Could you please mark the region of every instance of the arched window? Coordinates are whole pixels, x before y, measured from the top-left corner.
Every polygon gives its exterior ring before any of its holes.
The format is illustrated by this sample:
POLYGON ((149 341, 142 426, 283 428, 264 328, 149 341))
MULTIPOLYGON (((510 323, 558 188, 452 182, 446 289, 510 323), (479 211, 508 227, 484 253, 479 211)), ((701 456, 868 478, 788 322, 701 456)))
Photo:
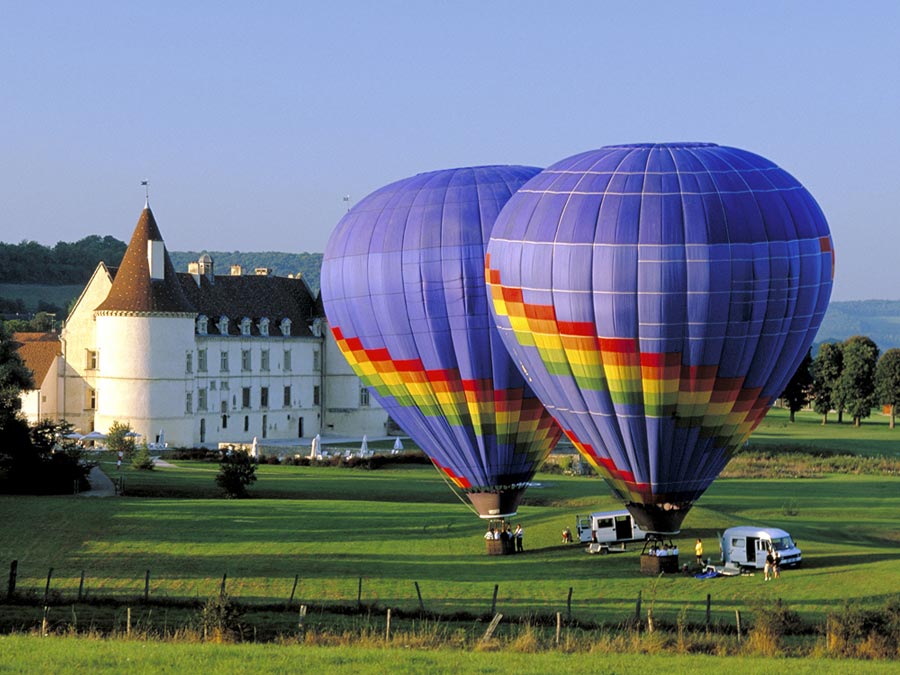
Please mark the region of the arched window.
POLYGON ((228 328, 229 320, 227 316, 223 315, 219 317, 218 325, 219 333, 223 335, 228 335, 228 328))
POLYGON ((259 327, 260 335, 265 336, 269 336, 269 326, 270 320, 266 317, 262 317, 259 322, 259 327))
POLYGON ((280 329, 283 336, 290 336, 291 332, 291 327, 292 323, 289 318, 284 318, 280 323, 280 329))
POLYGON ((240 325, 241 335, 245 336, 249 336, 251 333, 251 321, 249 317, 244 317, 241 321, 240 325))
POLYGON ((197 333, 201 335, 206 335, 208 330, 208 317, 202 314, 198 316, 196 323, 197 329, 197 333))

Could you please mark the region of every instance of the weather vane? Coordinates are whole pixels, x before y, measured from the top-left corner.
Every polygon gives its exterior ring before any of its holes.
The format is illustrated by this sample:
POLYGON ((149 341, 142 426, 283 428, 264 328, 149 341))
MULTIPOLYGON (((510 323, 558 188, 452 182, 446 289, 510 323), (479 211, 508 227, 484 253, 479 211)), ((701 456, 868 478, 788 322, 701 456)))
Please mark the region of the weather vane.
POLYGON ((343 201, 346 203, 348 213, 350 210, 350 195, 348 194, 343 197, 343 201))
POLYGON ((145 191, 146 201, 148 205, 149 203, 149 180, 146 179, 141 181, 141 186, 145 186, 145 191))

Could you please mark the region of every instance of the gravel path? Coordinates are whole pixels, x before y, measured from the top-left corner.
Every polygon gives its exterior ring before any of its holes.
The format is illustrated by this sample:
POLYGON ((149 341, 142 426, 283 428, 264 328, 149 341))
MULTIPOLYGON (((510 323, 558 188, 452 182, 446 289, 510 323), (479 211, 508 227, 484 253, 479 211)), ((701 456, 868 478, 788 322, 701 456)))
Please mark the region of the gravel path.
POLYGON ((78 494, 87 497, 108 497, 115 496, 115 490, 113 482, 102 470, 99 466, 94 466, 89 473, 88 478, 91 486, 90 490, 84 491, 78 494))

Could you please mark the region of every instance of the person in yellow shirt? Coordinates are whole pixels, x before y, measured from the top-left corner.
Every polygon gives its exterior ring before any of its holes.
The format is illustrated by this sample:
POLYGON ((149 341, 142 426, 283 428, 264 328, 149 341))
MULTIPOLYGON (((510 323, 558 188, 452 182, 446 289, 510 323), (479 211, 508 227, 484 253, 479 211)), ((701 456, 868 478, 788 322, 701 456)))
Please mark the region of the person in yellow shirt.
POLYGON ((702 567, 704 565, 703 558, 703 548, 702 539, 698 538, 695 545, 695 553, 696 557, 697 565, 702 567))

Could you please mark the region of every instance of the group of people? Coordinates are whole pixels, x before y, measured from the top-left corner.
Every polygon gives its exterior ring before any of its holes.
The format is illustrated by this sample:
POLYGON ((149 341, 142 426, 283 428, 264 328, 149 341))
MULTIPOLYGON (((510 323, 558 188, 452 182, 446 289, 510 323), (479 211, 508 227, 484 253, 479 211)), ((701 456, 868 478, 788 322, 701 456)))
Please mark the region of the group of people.
POLYGON ((524 529, 521 524, 517 524, 514 531, 509 524, 501 523, 499 527, 495 528, 491 525, 484 536, 485 540, 499 540, 503 542, 503 548, 509 552, 523 552, 524 529))
POLYGON ((780 577, 780 570, 781 558, 779 552, 773 548, 770 548, 767 554, 764 567, 764 581, 768 581, 771 578, 776 579, 780 577))
POLYGON ((669 556, 679 556, 679 551, 677 545, 671 544, 664 544, 660 547, 658 544, 654 543, 648 552, 649 555, 658 557, 669 556))

